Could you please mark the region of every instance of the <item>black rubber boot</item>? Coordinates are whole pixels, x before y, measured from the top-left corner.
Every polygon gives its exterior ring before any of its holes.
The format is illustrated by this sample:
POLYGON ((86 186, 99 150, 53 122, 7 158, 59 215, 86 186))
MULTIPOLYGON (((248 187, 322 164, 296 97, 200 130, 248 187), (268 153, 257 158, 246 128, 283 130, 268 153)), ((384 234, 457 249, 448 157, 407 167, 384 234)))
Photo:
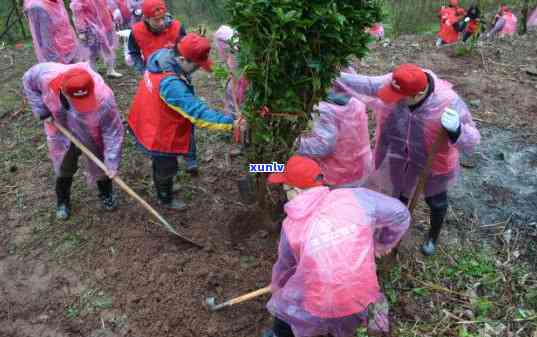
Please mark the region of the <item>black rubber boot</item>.
POLYGON ((73 180, 72 176, 68 178, 60 177, 56 179, 56 184, 55 188, 57 199, 56 218, 59 220, 66 220, 69 218, 71 210, 70 207, 70 195, 71 187, 73 180))
POLYGON ((107 178, 96 182, 99 192, 99 198, 101 199, 103 206, 107 211, 111 211, 116 209, 118 204, 117 199, 113 191, 112 181, 107 178))
POLYGON ((431 209, 430 219, 431 227, 424 243, 422 247, 422 251, 424 255, 429 256, 433 255, 435 253, 436 247, 441 230, 444 222, 445 216, 447 212, 447 208, 442 208, 440 209, 431 209))
POLYGON ((181 200, 174 197, 173 190, 173 177, 168 178, 159 178, 161 179, 155 178, 154 182, 156 190, 157 198, 159 204, 166 208, 180 211, 186 209, 187 205, 181 200))

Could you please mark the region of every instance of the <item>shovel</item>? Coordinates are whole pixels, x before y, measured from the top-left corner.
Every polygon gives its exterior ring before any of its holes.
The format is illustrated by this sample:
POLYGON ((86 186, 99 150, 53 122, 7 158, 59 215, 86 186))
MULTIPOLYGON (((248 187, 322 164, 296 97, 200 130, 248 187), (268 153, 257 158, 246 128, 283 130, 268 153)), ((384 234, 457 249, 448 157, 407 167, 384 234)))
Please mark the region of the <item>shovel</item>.
MULTIPOLYGON (((202 249, 204 246, 196 242, 179 233, 151 206, 128 186, 122 179, 117 176, 111 179, 122 188, 128 194, 136 200, 147 210, 157 218, 164 226, 166 230, 183 240, 202 249)), ((87 156, 100 168, 105 172, 108 172, 104 163, 99 159, 75 137, 70 132, 51 118, 47 120, 61 132, 87 156)))

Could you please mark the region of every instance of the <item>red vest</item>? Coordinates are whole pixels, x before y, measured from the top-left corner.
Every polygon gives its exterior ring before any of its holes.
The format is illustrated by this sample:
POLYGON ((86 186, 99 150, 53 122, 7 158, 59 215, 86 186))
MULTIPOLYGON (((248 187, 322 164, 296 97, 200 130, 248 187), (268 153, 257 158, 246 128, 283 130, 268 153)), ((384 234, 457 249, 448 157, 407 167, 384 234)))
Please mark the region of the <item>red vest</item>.
POLYGON ((145 72, 143 79, 140 80, 137 92, 131 105, 128 120, 129 126, 137 139, 147 150, 168 153, 178 154, 187 153, 189 149, 190 139, 192 126, 191 122, 183 117, 177 112, 168 107, 160 97, 160 85, 161 81, 172 73, 155 73, 145 72))
POLYGON ((181 28, 181 23, 177 20, 173 20, 171 25, 164 31, 159 34, 155 34, 151 32, 143 21, 133 24, 132 31, 135 40, 141 51, 144 60, 146 63, 150 55, 158 49, 167 48, 173 48, 178 41, 181 28))
POLYGON ((459 20, 459 10, 456 8, 449 7, 440 9, 440 30, 437 35, 442 39, 444 43, 449 44, 457 42, 459 37, 459 33, 454 29, 453 24, 459 20))

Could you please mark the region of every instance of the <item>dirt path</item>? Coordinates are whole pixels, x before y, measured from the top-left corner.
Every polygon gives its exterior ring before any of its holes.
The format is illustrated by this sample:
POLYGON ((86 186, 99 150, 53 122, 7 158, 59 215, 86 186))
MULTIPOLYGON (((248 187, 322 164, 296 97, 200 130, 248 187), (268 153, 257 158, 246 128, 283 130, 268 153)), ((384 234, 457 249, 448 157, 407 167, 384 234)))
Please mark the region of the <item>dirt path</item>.
MULTIPOLYGON (((80 172, 73 188, 73 217, 67 222, 56 222, 53 210, 54 198, 52 168, 47 157, 44 135, 39 124, 26 109, 20 110, 20 78, 33 61, 32 49, 8 50, 16 58, 15 66, 1 74, 0 90, 4 93, 0 108, 0 157, 3 164, 0 179, 0 215, 2 222, 0 234, 0 336, 18 337, 43 336, 109 336, 149 337, 179 336, 244 337, 258 336, 271 320, 264 307, 265 297, 227 311, 211 314, 203 307, 203 299, 216 294, 219 301, 264 286, 269 282, 272 264, 276 257, 277 235, 258 225, 255 218, 243 216, 244 207, 238 197, 236 182, 246 169, 244 159, 226 157, 230 142, 225 137, 198 132, 201 173, 200 177, 179 176, 180 193, 191 206, 187 212, 180 214, 165 212, 165 216, 189 235, 207 245, 202 251, 171 237, 142 209, 125 195, 121 194, 121 207, 115 213, 105 213, 100 209, 95 189, 87 188, 80 172)), ((536 201, 535 187, 535 174, 528 174, 537 164, 535 147, 537 108, 537 78, 526 73, 522 67, 536 63, 537 49, 534 35, 518 41, 500 43, 499 54, 487 46, 484 58, 479 55, 455 58, 451 49, 433 50, 431 41, 406 37, 386 47, 377 47, 360 68, 360 72, 374 74, 386 72, 395 64, 409 61, 423 64, 454 83, 456 88, 473 106, 473 112, 486 139, 479 155, 469 159, 475 165, 464 172, 470 177, 452 196, 455 202, 449 222, 453 224, 444 235, 456 244, 469 215, 490 210, 490 199, 497 206, 486 222, 503 221, 514 211, 521 217, 511 217, 510 224, 527 225, 529 236, 537 213, 525 212, 536 201), (503 174, 502 167, 518 167, 523 163, 527 170, 503 174), (494 159, 495 143, 500 143, 504 158, 494 159), (479 196, 472 207, 465 199, 472 193, 479 196), (496 186, 503 186, 509 182, 509 191, 498 191, 496 186), (497 161, 495 170, 488 169, 489 160, 497 161), (455 217, 458 213, 462 222, 458 226, 455 217), (510 202, 508 210, 501 205, 510 202)), ((144 197, 154 204, 149 161, 134 150, 131 137, 126 137, 121 176, 144 197)), ((111 82, 122 110, 126 112, 136 84, 135 76, 131 72, 126 78, 111 82)), ((196 81, 200 95, 212 104, 220 105, 221 89, 213 78, 198 77, 196 81)), ((420 211, 414 235, 418 239, 406 243, 402 258, 413 257, 424 226, 425 213, 420 211)), ((394 320, 410 320, 420 307, 418 303, 395 306, 394 320)), ((129 73, 122 64, 119 71, 129 73)))

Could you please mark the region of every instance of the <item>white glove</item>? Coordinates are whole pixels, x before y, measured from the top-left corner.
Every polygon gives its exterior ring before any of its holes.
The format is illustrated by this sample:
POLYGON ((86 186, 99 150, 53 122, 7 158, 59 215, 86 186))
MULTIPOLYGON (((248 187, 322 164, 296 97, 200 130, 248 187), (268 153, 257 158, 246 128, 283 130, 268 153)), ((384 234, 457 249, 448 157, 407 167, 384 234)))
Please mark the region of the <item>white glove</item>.
POLYGON ((447 108, 441 117, 441 123, 442 125, 447 131, 452 132, 456 132, 458 129, 460 125, 460 118, 457 112, 454 110, 447 108))
POLYGON ((469 16, 468 18, 467 16, 464 20, 464 22, 469 22, 470 20, 469 16))
POLYGON ((122 17, 121 12, 119 9, 115 9, 113 12, 113 18, 114 22, 119 24, 123 21, 122 17))
POLYGON ((142 10, 141 9, 137 9, 134 11, 134 15, 139 16, 143 15, 142 14, 142 10))

